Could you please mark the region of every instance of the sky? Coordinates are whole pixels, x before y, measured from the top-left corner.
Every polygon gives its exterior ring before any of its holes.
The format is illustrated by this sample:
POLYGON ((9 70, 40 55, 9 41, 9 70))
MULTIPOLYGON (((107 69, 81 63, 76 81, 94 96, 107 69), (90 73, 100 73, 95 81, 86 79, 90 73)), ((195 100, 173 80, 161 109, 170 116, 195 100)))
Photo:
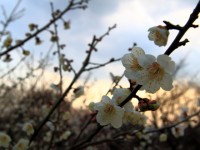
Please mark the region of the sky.
MULTIPOLYGON (((164 53, 178 32, 176 30, 170 31, 169 41, 166 47, 157 47, 153 42, 148 40, 148 28, 159 25, 164 25, 163 20, 169 21, 174 24, 184 25, 188 19, 191 13, 199 0, 128 0, 90 0, 87 10, 72 10, 63 17, 66 20, 70 20, 71 24, 70 30, 64 31, 62 26, 62 22, 58 20, 60 39, 61 43, 68 45, 64 51, 67 58, 75 60, 73 64, 76 69, 80 68, 85 56, 85 52, 88 48, 88 43, 91 42, 93 35, 99 36, 105 33, 108 27, 117 24, 117 28, 113 30, 109 36, 107 37, 97 46, 98 52, 93 55, 91 61, 97 63, 107 62, 111 58, 121 58, 124 54, 129 53, 128 48, 132 47, 133 43, 136 42, 138 46, 144 49, 146 53, 151 54, 156 56, 164 53)), ((35 23, 42 27, 51 19, 50 1, 54 3, 55 9, 63 10, 67 5, 67 0, 22 0, 19 9, 25 8, 24 16, 12 24, 7 28, 12 32, 12 36, 16 39, 22 39, 28 30, 28 23, 35 23)), ((184 77, 188 74, 194 74, 200 71, 200 58, 200 53, 199 49, 200 45, 200 37, 199 39, 200 28, 195 29, 190 29, 186 34, 183 39, 188 38, 190 42, 185 47, 181 47, 171 54, 172 59, 177 63, 183 58, 187 57, 185 70, 182 73, 184 77)), ((109 80, 110 79, 109 72, 112 72, 116 75, 120 75, 124 72, 124 68, 120 62, 116 62, 93 72, 93 78, 109 80)), ((25 45, 26 49, 30 49, 31 53, 37 57, 41 53, 46 53, 52 44, 47 40, 40 46, 35 46, 33 41, 25 45)), ((0 5, 4 7, 9 14, 18 0, 1 0, 0 5)), ((46 39, 50 38, 49 33, 46 32, 40 35, 41 39, 46 39)), ((56 63, 55 55, 50 58, 56 63)), ((200 25, 200 20, 196 20, 196 24, 200 25)), ((4 19, 1 13, 0 20, 4 19)), ((51 67, 48 71, 53 73, 51 67)), ((13 60, 13 64, 17 63, 13 60)))

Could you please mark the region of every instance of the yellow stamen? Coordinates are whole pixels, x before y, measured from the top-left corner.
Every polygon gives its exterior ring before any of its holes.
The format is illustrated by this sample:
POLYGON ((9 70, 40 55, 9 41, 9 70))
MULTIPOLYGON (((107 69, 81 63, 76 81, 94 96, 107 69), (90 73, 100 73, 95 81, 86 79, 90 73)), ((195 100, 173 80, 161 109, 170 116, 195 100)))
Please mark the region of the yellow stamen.
POLYGON ((162 68, 161 67, 157 62, 155 62, 151 64, 148 69, 149 74, 149 78, 152 80, 157 80, 158 81, 162 80, 162 79, 164 75, 164 69, 162 68))
POLYGON ((115 113, 115 109, 114 106, 108 103, 108 105, 107 103, 104 109, 104 112, 107 113, 111 114, 115 113))
POLYGON ((137 59, 133 59, 132 65, 131 68, 138 70, 142 70, 142 68, 139 64, 137 59))

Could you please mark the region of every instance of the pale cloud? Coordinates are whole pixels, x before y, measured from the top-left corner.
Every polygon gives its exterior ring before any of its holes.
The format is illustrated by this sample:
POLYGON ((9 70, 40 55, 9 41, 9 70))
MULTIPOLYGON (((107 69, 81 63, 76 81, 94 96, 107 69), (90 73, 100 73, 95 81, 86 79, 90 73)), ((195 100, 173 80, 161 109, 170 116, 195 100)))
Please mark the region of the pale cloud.
POLYGON ((133 29, 137 27, 137 29, 142 29, 147 27, 147 22, 148 24, 153 22, 153 20, 149 15, 144 8, 144 6, 142 6, 140 2, 136 1, 123 1, 125 2, 121 2, 120 5, 117 10, 106 16, 105 17, 103 20, 104 24, 110 24, 117 23, 120 29, 127 30, 133 29))
MULTIPOLYGON (((149 41, 147 36, 148 34, 147 30, 151 27, 162 23, 163 20, 168 20, 175 24, 185 24, 190 14, 198 1, 199 0, 194 0, 190 1, 186 0, 142 0, 91 0, 89 3, 89 7, 84 11, 80 10, 70 11, 64 18, 71 21, 72 28, 64 33, 63 30, 59 30, 61 42, 67 44, 66 50, 62 52, 65 53, 69 59, 74 59, 74 67, 79 69, 85 56, 85 52, 88 48, 87 44, 91 41, 93 35, 101 35, 106 31, 107 27, 117 23, 117 28, 98 45, 99 51, 92 56, 92 61, 98 63, 107 61, 112 57, 118 58, 123 56, 126 53, 128 53, 127 49, 132 46, 133 42, 137 42, 146 52, 155 55, 163 53, 167 48, 159 48, 149 41)), ((22 8, 26 7, 26 12, 23 18, 16 22, 11 28, 14 35, 19 33, 18 37, 24 37, 24 33, 28 30, 27 23, 33 22, 38 23, 41 27, 51 18, 49 0, 42 1, 38 0, 33 1, 22 1, 22 8), (17 26, 19 30, 15 30, 17 26)), ((188 51, 192 51, 190 57, 198 63, 197 52, 200 42, 198 29, 190 29, 185 37, 188 37, 191 42, 185 46, 176 51, 172 55, 173 59, 178 60, 187 54, 188 51)), ((101 71, 95 71, 94 75, 100 78, 106 77, 110 71, 120 75, 123 70, 121 63, 116 63, 110 65, 104 69, 98 69, 101 71)), ((35 48, 33 43, 25 45, 26 48, 35 49, 36 54, 41 52, 40 49, 46 52, 49 46, 49 42, 46 40, 44 46, 35 48)), ((63 9, 67 4, 67 0, 52 0, 55 4, 55 8, 59 8, 63 9)), ((167 47, 171 43, 177 32, 175 31, 171 31, 169 41, 167 47)), ((50 38, 47 32, 46 34, 41 36, 44 40, 49 38, 50 38)), ((7 6, 13 5, 13 3, 3 0, 8 8, 7 6)), ((59 20, 59 27, 62 28, 62 22, 59 20)), ((199 20, 196 24, 200 24, 199 20)))

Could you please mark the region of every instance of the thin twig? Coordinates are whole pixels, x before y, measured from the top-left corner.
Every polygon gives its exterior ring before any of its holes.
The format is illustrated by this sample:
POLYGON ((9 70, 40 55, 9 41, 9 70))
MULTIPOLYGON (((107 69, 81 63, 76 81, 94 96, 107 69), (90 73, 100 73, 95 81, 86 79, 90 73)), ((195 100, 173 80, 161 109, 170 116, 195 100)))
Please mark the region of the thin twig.
POLYGON ((166 51, 164 54, 169 55, 176 49, 180 46, 180 41, 183 36, 189 28, 193 27, 194 20, 195 21, 198 17, 198 15, 200 11, 200 0, 190 16, 186 24, 180 29, 178 34, 170 46, 166 51))
MULTIPOLYGON (((59 90, 60 88, 59 92, 61 96, 62 94, 63 89, 62 91, 63 80, 62 69, 62 65, 60 60, 61 56, 60 47, 60 43, 58 37, 58 31, 56 22, 53 23, 54 27, 54 32, 56 33, 54 33, 57 38, 56 42, 55 40, 57 48, 58 58, 59 72, 60 81, 59 82, 59 90)), ((53 13, 54 11, 54 7, 52 2, 50 3, 51 7, 51 8, 53 20, 55 20, 55 17, 53 13)))
MULTIPOLYGON (((180 46, 180 41, 183 36, 189 28, 194 26, 193 23, 198 17, 198 16, 200 9, 200 0, 197 5, 190 16, 190 17, 188 21, 184 27, 181 30, 180 29, 178 34, 170 46, 166 51, 164 54, 169 55, 176 49, 180 46)), ((76 145, 70 148, 73 149, 78 149, 83 145, 91 140, 92 140, 92 139, 103 127, 104 126, 100 126, 95 130, 94 130, 87 139, 77 145, 76 145)), ((121 107, 122 107, 134 97, 135 97, 137 92, 142 86, 143 85, 137 85, 133 90, 129 96, 123 101, 118 105, 121 107)))
POLYGON ((121 58, 117 58, 119 59, 113 59, 115 60, 112 59, 107 62, 101 64, 91 63, 89 64, 94 64, 98 66, 86 68, 85 71, 91 71, 91 70, 100 68, 105 66, 111 63, 121 60, 121 58))
POLYGON ((6 50, 0 53, 0 57, 6 54, 19 47, 23 45, 28 41, 32 39, 45 30, 55 22, 61 18, 64 14, 71 10, 78 9, 83 9, 87 6, 86 5, 82 5, 82 3, 80 3, 84 0, 82 0, 78 2, 74 3, 74 0, 72 0, 72 2, 71 0, 69 4, 57 17, 56 15, 55 19, 49 21, 49 23, 48 23, 41 28, 37 30, 37 31, 26 38, 19 43, 15 45, 10 47, 6 50))
MULTIPOLYGON (((99 38, 97 38, 94 36, 92 40, 91 44, 89 44, 89 50, 87 51, 87 55, 84 61, 82 66, 78 72, 74 77, 73 79, 66 90, 63 93, 63 94, 54 104, 47 115, 42 121, 39 125, 37 129, 36 129, 34 133, 31 137, 29 143, 29 146, 34 139, 35 139, 39 132, 48 120, 55 110, 60 104, 64 99, 72 88, 74 84, 78 79, 84 71, 87 66, 89 63, 91 56, 92 52, 95 51, 97 45, 100 41, 99 38)), ((113 27, 109 28, 107 32, 101 36, 100 35, 101 40, 107 35, 108 35, 111 30, 114 29, 114 25, 113 27)))

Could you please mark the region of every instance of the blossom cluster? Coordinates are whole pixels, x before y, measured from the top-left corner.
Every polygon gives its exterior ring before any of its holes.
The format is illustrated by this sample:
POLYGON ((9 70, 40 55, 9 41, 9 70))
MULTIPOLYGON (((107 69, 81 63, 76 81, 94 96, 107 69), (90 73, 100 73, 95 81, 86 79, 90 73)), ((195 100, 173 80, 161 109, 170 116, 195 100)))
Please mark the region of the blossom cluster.
POLYGON ((107 96, 103 96, 101 101, 97 103, 92 103, 91 107, 90 108, 97 111, 97 114, 96 119, 99 124, 103 126, 109 124, 115 128, 117 128, 121 127, 123 123, 130 123, 134 125, 139 124, 144 124, 146 120, 146 117, 134 109, 134 107, 132 103, 130 102, 126 103, 123 107, 120 107, 119 105, 130 93, 130 89, 120 88, 119 89, 115 89, 113 95, 112 99, 111 99, 107 96))
MULTIPOLYGON (((125 72, 125 76, 129 79, 134 81, 138 84, 142 85, 141 89, 145 90, 150 93, 154 93, 160 89, 161 88, 164 90, 169 91, 173 88, 172 81, 172 75, 175 70, 175 62, 171 60, 171 58, 167 55, 159 55, 156 59, 153 55, 147 54, 145 54, 145 52, 142 48, 138 47, 133 47, 131 53, 127 54, 124 55, 121 60, 123 65, 126 69, 125 72)), ((149 29, 149 33, 150 32, 148 36, 149 40, 154 41, 155 44, 159 46, 165 46, 167 43, 169 32, 165 26, 157 26, 149 29)))
MULTIPOLYGON (((152 55, 146 53, 142 48, 138 47, 133 47, 131 53, 124 55, 121 60, 123 65, 125 68, 125 75, 131 82, 136 83, 142 86, 141 90, 145 90, 150 93, 154 93, 161 88, 164 90, 169 91, 173 88, 172 81, 173 83, 172 75, 175 70, 175 62, 171 60, 171 58, 167 55, 161 55, 157 56, 157 58, 152 55)), ((132 125, 139 124, 143 124, 146 118, 138 112, 134 110, 133 105, 130 101, 125 104, 122 109, 119 105, 132 92, 128 89, 121 89, 123 88, 114 90, 112 100, 107 96, 103 96, 101 102, 97 103, 91 103, 90 108, 97 111, 96 120, 101 126, 110 124, 114 127, 117 128, 121 127, 123 122, 126 123, 128 122, 134 124, 132 125)), ((155 44, 159 46, 165 46, 167 43, 169 32, 167 28, 163 26, 157 26, 149 29, 149 34, 148 36, 149 40, 154 41, 155 44)), ((140 99, 138 105, 140 111, 154 110, 158 109, 160 104, 155 100, 151 101, 147 99, 140 99)))
POLYGON ((160 87, 165 90, 169 91, 173 88, 172 81, 172 75, 175 70, 175 62, 171 60, 171 58, 167 55, 159 55, 156 60, 156 58, 152 55, 148 54, 145 54, 144 50, 142 48, 138 47, 133 47, 131 53, 123 55, 122 60, 121 60, 123 65, 126 69, 125 72, 125 76, 129 79, 134 81, 138 84, 142 85, 141 89, 145 90, 150 93, 154 93, 160 89, 160 87))

